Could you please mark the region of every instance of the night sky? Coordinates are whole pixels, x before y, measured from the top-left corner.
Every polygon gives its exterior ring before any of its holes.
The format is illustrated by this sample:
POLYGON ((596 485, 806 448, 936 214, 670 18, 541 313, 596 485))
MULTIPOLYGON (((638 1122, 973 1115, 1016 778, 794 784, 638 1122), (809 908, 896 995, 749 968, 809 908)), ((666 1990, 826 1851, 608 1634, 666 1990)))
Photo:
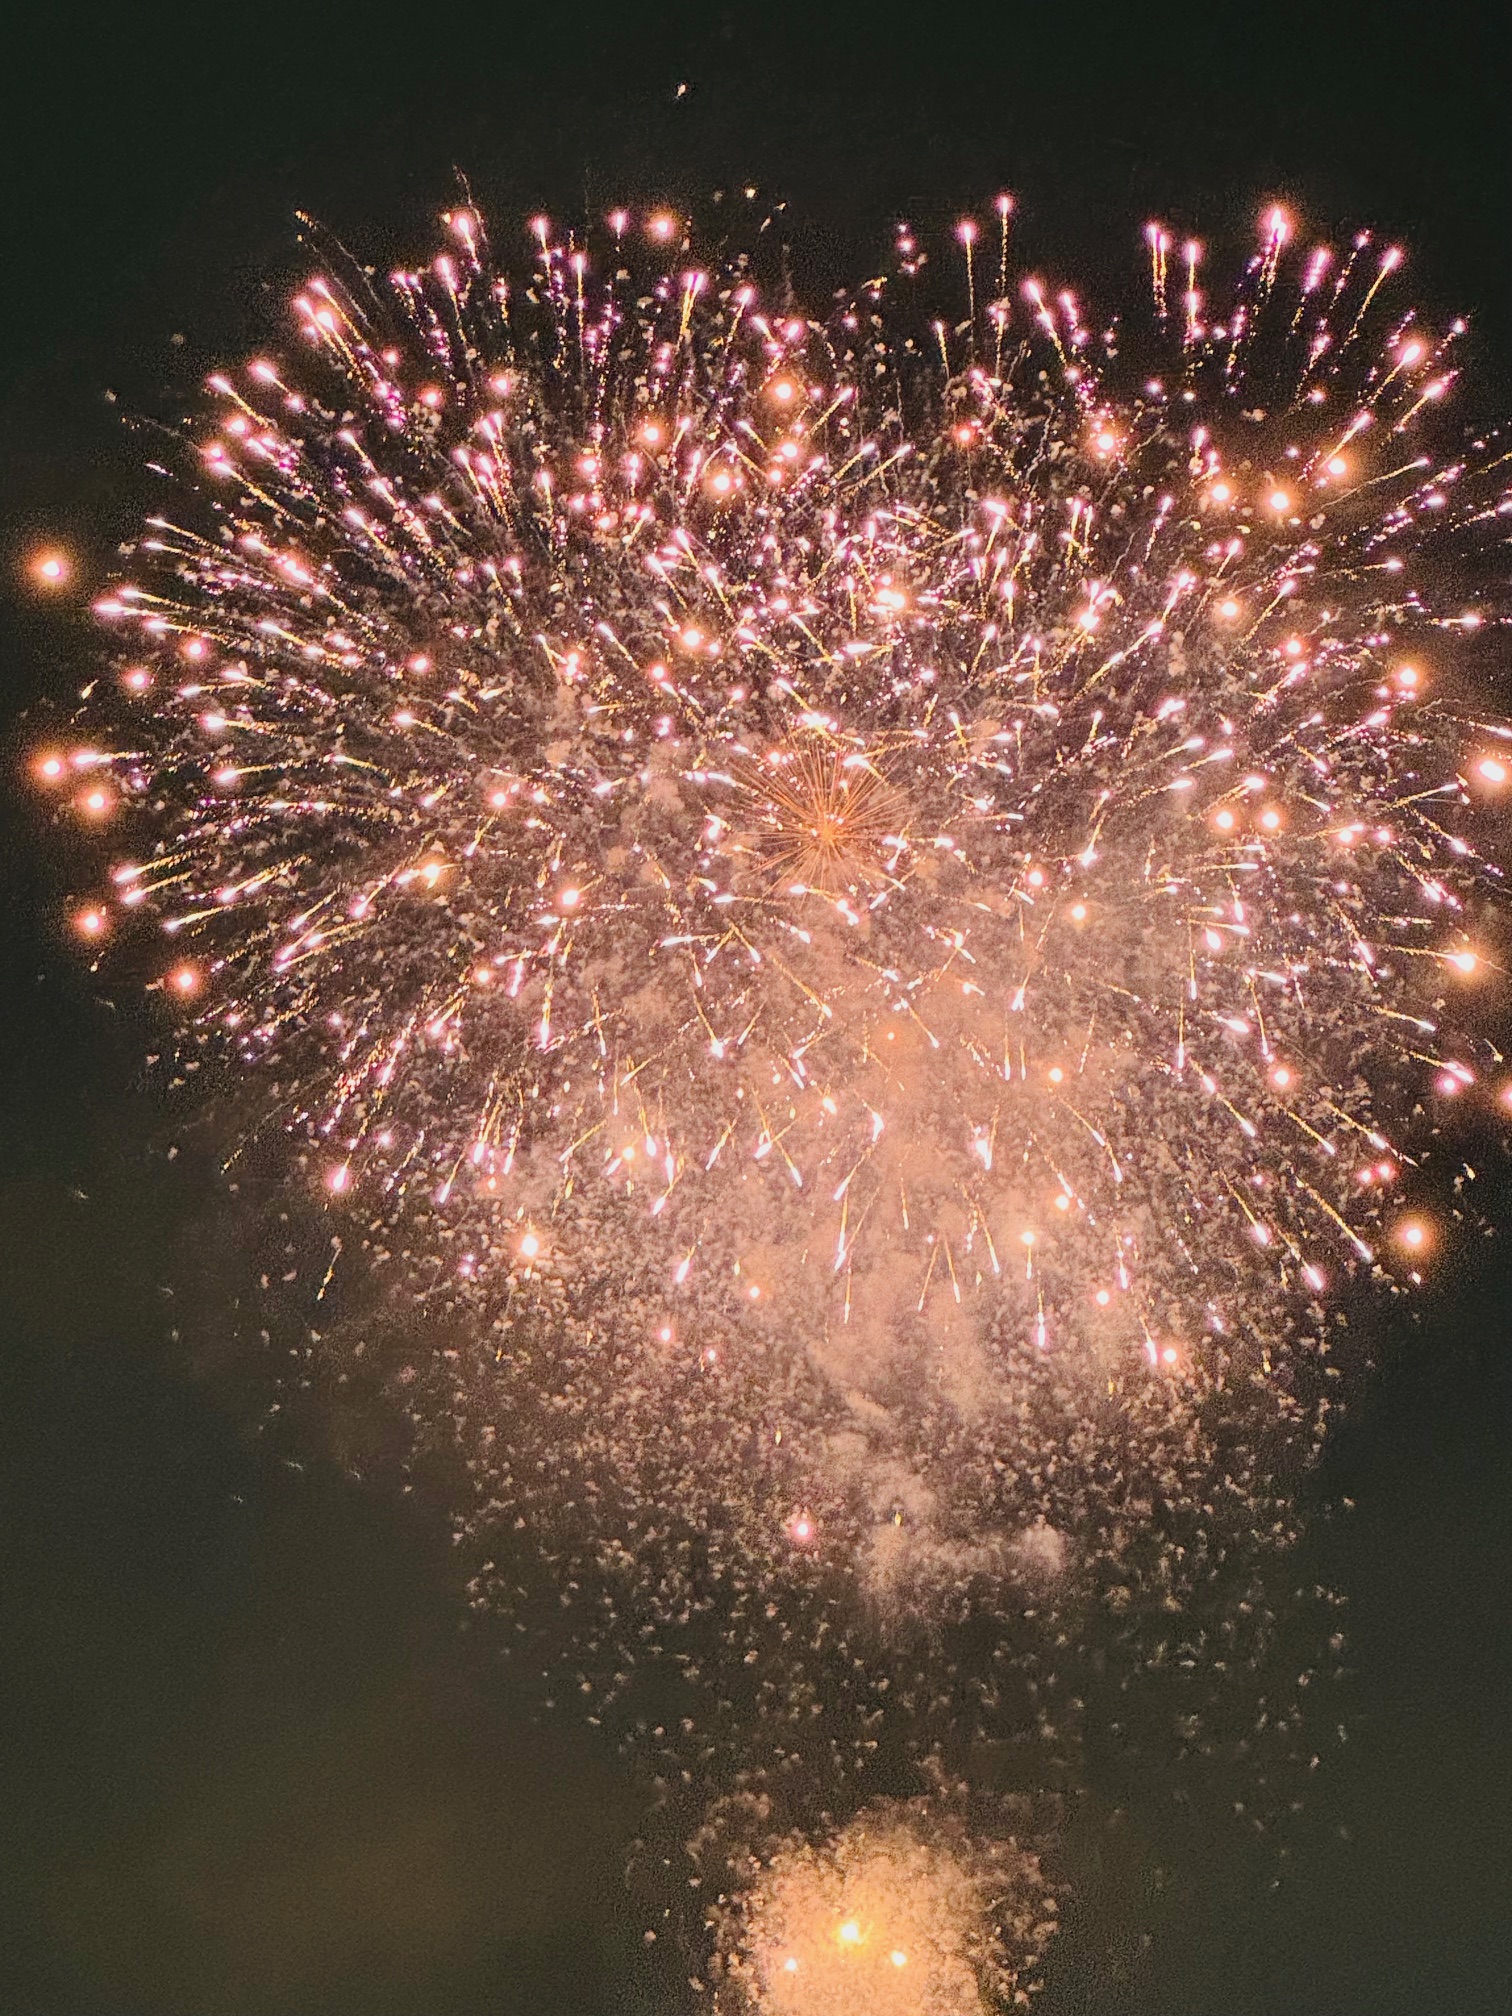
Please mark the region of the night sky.
MULTIPOLYGON (((293 211, 310 211, 371 259, 422 249, 460 169, 494 223, 754 182, 790 200, 801 275, 852 276, 903 213, 927 228, 1013 188, 1026 249, 1086 283, 1134 273, 1146 216, 1245 241, 1263 199, 1282 196, 1320 229, 1371 222, 1409 247, 1419 299, 1470 315, 1480 404, 1512 410, 1512 200, 1504 10, 1493 5, 1176 7, 822 7, 298 7, 28 7, 5 31, 0 338, 0 2016, 591 2015, 678 2009, 646 1961, 621 1874, 638 1807, 628 1772, 574 1723, 528 1725, 483 1632, 464 1632, 441 1509, 360 1481, 381 1466, 381 1421, 308 1434, 267 1430, 268 1367, 222 1345, 253 1286, 204 1148, 141 1063, 154 1039, 145 1014, 86 975, 58 928, 73 865, 26 798, 22 752, 86 678, 92 634, 79 597, 41 607, 22 568, 44 535, 78 555, 85 594, 152 499, 121 415, 181 416, 205 366, 273 336, 300 261, 293 211)), ((1067 1853, 1080 1893, 1052 1958, 1041 2012, 1467 2016, 1512 2007, 1512 1246, 1505 1235, 1463 1252, 1413 1317, 1378 1311, 1365 1342, 1379 1363, 1309 1490, 1320 1514, 1295 1572, 1347 1594, 1349 1649, 1335 1692, 1348 1739, 1318 1777, 1281 1887, 1235 1833, 1170 1834, 1158 1788, 1133 1786, 1122 1829, 1101 1826, 1098 1763, 1067 1853)), ((1492 1159, 1481 1205, 1512 1231, 1512 1174, 1492 1159)))

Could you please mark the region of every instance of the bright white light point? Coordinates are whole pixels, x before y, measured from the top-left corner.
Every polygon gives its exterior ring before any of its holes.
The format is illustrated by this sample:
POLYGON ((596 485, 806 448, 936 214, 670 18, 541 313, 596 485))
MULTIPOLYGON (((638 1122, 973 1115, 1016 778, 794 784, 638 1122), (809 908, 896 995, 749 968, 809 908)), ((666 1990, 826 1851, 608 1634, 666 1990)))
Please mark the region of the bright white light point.
POLYGON ((1471 951, 1465 950, 1449 955, 1449 963, 1462 974, 1469 975, 1477 969, 1479 962, 1477 955, 1471 951))
POLYGON ((1273 1084, 1282 1089, 1287 1089, 1293 1082, 1293 1074, 1289 1068, 1283 1065, 1276 1068, 1272 1074, 1273 1084))
POLYGON ((1427 1235, 1425 1227, 1417 1221, 1409 1221, 1400 1227, 1397 1236, 1403 1245, 1412 1250, 1419 1250, 1426 1244, 1427 1235))
POLYGON ((1048 1075, 1051 1083, 1056 1084, 1063 1082, 1064 1074, 1063 1069, 1058 1066, 1054 1066, 1050 1070, 1048 1075))
POLYGON ((789 1957, 784 1962, 784 1971, 790 1973, 796 1973, 799 1968, 798 1960, 794 1957, 789 1957))
POLYGON ((1100 1307, 1108 1307, 1111 1301, 1111 1293, 1108 1289, 1104 1288, 1096 1291, 1095 1300, 1100 1307))
POLYGON ((538 1236, 533 1232, 527 1232, 520 1241, 519 1250, 522 1257, 527 1260, 532 1260, 539 1254, 541 1247, 541 1242, 538 1236))
POLYGON ((1285 514, 1291 507, 1291 500, 1288 494, 1282 490, 1278 489, 1271 494, 1269 501, 1271 508, 1279 514, 1285 514))
POLYGON ((327 1177, 327 1183, 332 1192, 339 1194, 346 1190, 349 1180, 349 1167, 344 1164, 336 1167, 329 1171, 327 1177))
POLYGON ((813 1520, 806 1514, 799 1514, 790 1521, 787 1529, 790 1539, 799 1546, 807 1545, 814 1538, 815 1528, 813 1520))
POLYGON ((30 563, 29 570, 36 581, 43 587, 50 588, 61 586, 67 581, 71 570, 68 557, 58 550, 48 550, 36 555, 30 563))
POLYGON ((1236 823, 1233 811, 1227 808, 1221 808, 1214 816, 1214 823, 1220 830, 1227 831, 1231 830, 1236 823))
POLYGON ((1486 782, 1499 786, 1507 781, 1508 774, 1507 766, 1496 759, 1488 758, 1483 760, 1477 765, 1478 773, 1486 782))
POLYGON ((891 1963, 896 1967, 901 1967, 907 1964, 907 1954, 901 1950, 895 1948, 889 1955, 891 1963))
POLYGON ((559 899, 561 907, 565 910, 575 909, 581 901, 581 891, 575 887, 569 887, 562 891, 559 899))
POLYGON ((1087 908, 1085 904, 1079 903, 1072 907, 1071 912, 1072 919, 1079 923, 1085 920, 1087 914, 1087 908))
POLYGON ((861 1943, 862 1934, 861 1928, 857 1920, 849 1919, 842 1923, 838 1929, 838 1936, 842 1943, 853 1945, 861 1943))

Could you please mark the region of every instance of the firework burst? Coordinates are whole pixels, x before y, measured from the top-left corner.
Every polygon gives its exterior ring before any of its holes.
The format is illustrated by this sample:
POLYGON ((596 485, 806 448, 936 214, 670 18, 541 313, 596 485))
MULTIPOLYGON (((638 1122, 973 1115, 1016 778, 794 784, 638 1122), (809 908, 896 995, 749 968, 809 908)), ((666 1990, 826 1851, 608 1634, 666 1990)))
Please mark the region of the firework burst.
MULTIPOLYGON (((299 1144, 286 1164, 347 1235, 302 1261, 280 1220, 284 1278, 318 1272, 333 1352, 376 1363, 423 1448, 465 1464, 454 1516, 478 1602, 557 1650, 566 1605, 581 1699, 698 1804, 717 1780, 780 1787, 799 1831, 714 1857, 732 1885, 710 1922, 721 2009, 957 2009, 1019 1998, 1049 1926, 1035 1860, 933 1796, 830 1821, 881 1756, 894 1782, 995 1748, 1064 1754, 1107 1671, 1125 1729, 1134 1668, 1160 1675, 1162 1742, 1207 1757, 1222 1676, 1262 1667, 1275 1630, 1261 1559, 1295 1530, 1287 1474, 1322 1432, 1333 1377, 1325 1297, 1353 1274, 1418 1276, 1453 1228, 1440 1129, 1506 1101, 1493 1030, 1502 956, 1493 837, 1512 770, 1512 730, 1476 696, 1505 612, 1484 592, 1511 507, 1495 446, 1448 430, 1455 338, 1397 303, 1394 248, 1304 249, 1275 213, 1221 308, 1204 297, 1201 248, 1148 233, 1152 314, 1094 323, 1071 292, 1013 273, 1006 199, 993 290, 977 226, 961 227, 965 319, 929 320, 918 240, 901 230, 887 271, 812 319, 743 254, 703 260, 670 212, 566 237, 537 220, 529 271, 507 278, 471 208, 447 216, 448 249, 378 286, 335 259, 296 297, 297 355, 216 374, 186 451, 180 507, 153 520, 97 613, 121 641, 74 737, 36 754, 38 784, 120 847, 108 884, 72 912, 80 938, 139 958, 239 1113, 299 1144)), ((1294 1741, 1296 1705, 1269 1697, 1240 1746, 1294 1741)))
POLYGON ((790 745, 772 748, 760 763, 746 765, 738 775, 755 835, 753 849, 768 874, 768 895, 800 897, 813 893, 854 899, 888 882, 908 848, 904 805, 888 785, 882 751, 845 745, 811 732, 790 745))
POLYGON ((1386 305, 1396 251, 1294 252, 1274 217, 1229 309, 1206 309, 1193 245, 1179 313, 1168 298, 1166 234, 1150 236, 1159 376, 1122 362, 1136 339, 1091 330, 1075 296, 1023 281, 1003 294, 958 328, 894 325, 880 279, 820 324, 767 305, 746 261, 698 267, 675 220, 651 219, 651 245, 684 248, 668 267, 630 275, 623 217, 607 264, 540 223, 535 274, 510 289, 469 211, 454 213, 451 251, 375 291, 316 277, 295 301, 307 361, 214 376, 193 509, 149 525, 135 572, 98 605, 129 642, 120 685, 132 717, 104 746, 49 757, 86 814, 134 835, 108 910, 157 916, 178 954, 163 977, 219 1050, 279 1081, 292 1125, 325 1146, 330 1189, 375 1200, 486 1200, 486 1267, 531 1262, 584 1189, 618 1196, 665 1255, 667 1295, 726 1259, 711 1224, 745 1226, 751 1254, 780 1243, 811 1300, 834 1275, 843 1321, 862 1297, 886 1320, 1012 1283, 1041 1342, 1092 1331, 1158 1365, 1183 1361, 1206 1327, 1242 1325, 1256 1279, 1302 1297, 1373 1257, 1403 1159, 1384 1133, 1402 1083, 1475 1088, 1489 1060, 1442 1002, 1489 970, 1471 927, 1484 807, 1506 774, 1502 723, 1477 717, 1461 662, 1487 611, 1448 585, 1440 549, 1497 502, 1463 457, 1432 450, 1452 342, 1386 305))
POLYGON ((1034 1963, 1054 1929, 1055 1910, 1035 1860, 1000 1830, 990 1841, 974 1837, 959 1815, 922 1800, 878 1803, 820 1844, 794 1835, 746 1852, 735 1863, 744 1886, 731 1904, 716 1912, 715 2008, 748 2016, 849 2016, 952 2016, 973 2008, 1007 2009, 1029 2003, 1034 1963))
MULTIPOLYGON (((166 934, 159 983, 209 1053, 265 1083, 377 1267, 401 1250, 406 1296, 467 1308, 497 1394, 544 1363, 615 1459, 697 1523, 738 1496, 766 1548, 797 1556, 860 1521, 876 1564, 949 1519, 950 1448, 1111 1402, 1126 1438, 1239 1384, 1302 1416, 1284 1340, 1319 1336, 1318 1298, 1351 1271, 1420 1268, 1436 1222, 1395 1202, 1415 1168, 1398 1116, 1497 1096, 1476 992, 1500 973, 1484 832, 1512 769, 1508 729, 1475 701, 1474 654, 1501 616, 1477 594, 1505 504, 1491 450, 1444 444, 1454 338, 1393 303, 1395 249, 1303 250, 1277 212, 1222 309, 1204 299, 1200 253, 1151 228, 1149 328, 1095 327, 1073 294, 1013 273, 1004 202, 996 292, 984 302, 978 231, 963 226, 967 319, 938 322, 894 300, 920 276, 918 242, 821 321, 778 305, 748 257, 700 262, 680 218, 612 216, 602 243, 534 224, 531 271, 509 281, 470 208, 447 216, 448 250, 378 287, 332 261, 295 299, 301 355, 213 376, 180 511, 151 520, 129 573, 96 606, 122 641, 115 705, 94 700, 89 742, 40 754, 39 778, 126 846, 80 932, 166 934), (646 1453, 676 1406, 711 1414, 702 1454, 646 1453)), ((1058 1546, 1066 1509, 1048 1489, 1016 1499, 1008 1551, 1058 1546)), ((966 1559, 998 1562, 974 1485, 966 1559)))

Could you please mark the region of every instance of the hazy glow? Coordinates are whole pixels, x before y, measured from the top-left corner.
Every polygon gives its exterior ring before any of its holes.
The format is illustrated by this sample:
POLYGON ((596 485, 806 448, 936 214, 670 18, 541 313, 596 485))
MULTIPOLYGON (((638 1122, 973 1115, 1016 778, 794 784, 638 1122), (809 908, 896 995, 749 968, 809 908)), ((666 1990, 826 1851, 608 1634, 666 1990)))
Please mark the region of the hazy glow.
POLYGON ((837 1835, 817 1843, 789 1839, 770 1852, 749 1888, 723 1917, 714 2005, 722 2016, 941 2016, 1013 2005, 1019 1981, 1054 1929, 1054 1907, 1047 1898, 1035 1862, 1008 1841, 976 1842, 962 1826, 916 1802, 870 1808, 837 1835))

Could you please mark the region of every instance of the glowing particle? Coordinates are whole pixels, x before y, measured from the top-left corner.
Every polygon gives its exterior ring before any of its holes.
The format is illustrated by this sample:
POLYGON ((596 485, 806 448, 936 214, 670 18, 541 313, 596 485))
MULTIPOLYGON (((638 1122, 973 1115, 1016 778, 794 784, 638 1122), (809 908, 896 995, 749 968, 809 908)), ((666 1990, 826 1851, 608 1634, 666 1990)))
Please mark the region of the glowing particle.
POLYGON ((59 549, 49 548, 34 554, 28 563, 28 570, 33 580, 43 589, 54 590, 65 586, 70 577, 72 570, 68 556, 59 549))

